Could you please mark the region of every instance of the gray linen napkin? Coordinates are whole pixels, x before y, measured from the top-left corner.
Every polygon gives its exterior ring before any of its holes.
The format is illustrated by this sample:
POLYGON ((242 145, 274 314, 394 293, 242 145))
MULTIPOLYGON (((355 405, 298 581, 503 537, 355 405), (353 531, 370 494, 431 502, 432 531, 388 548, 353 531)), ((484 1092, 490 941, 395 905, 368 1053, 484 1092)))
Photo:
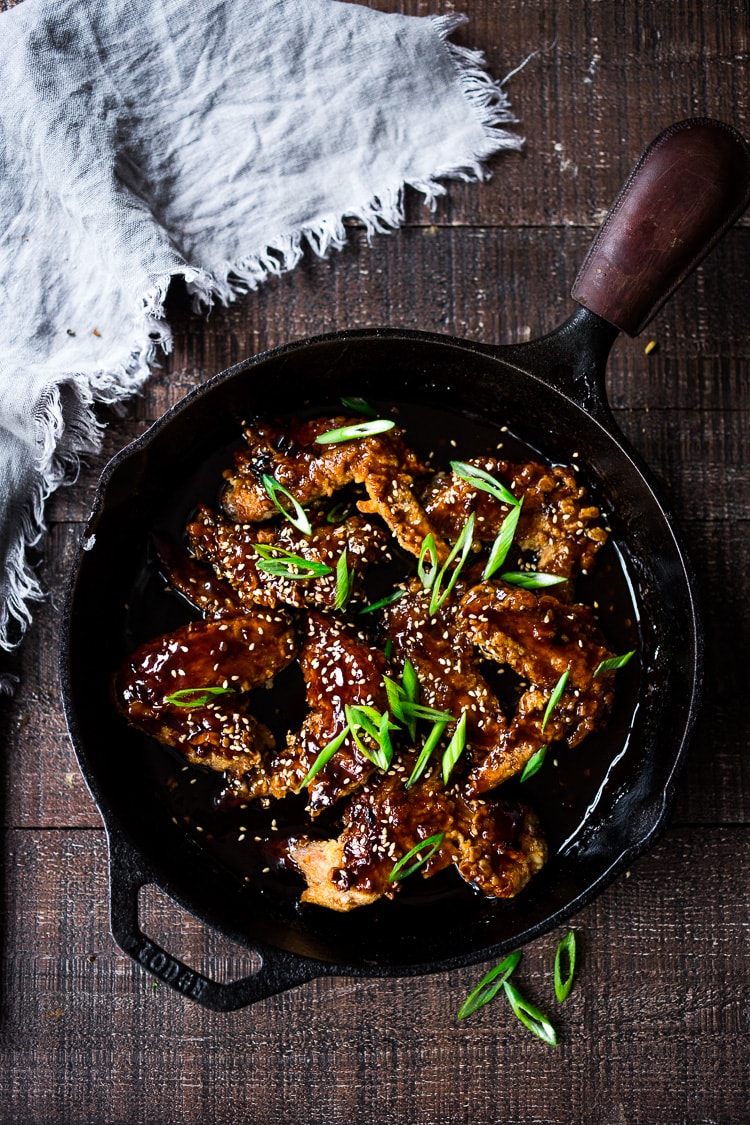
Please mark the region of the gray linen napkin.
POLYGON ((482 162, 494 152, 522 144, 501 126, 512 119, 503 90, 485 74, 483 57, 446 41, 463 16, 412 18, 328 0, 27 0, 0 16, 0 55, 5 94, 0 103, 0 295, 3 326, 0 377, 0 647, 10 649, 30 622, 30 604, 43 593, 26 553, 42 539, 45 500, 60 483, 73 478, 80 456, 97 448, 101 434, 92 409, 96 402, 115 402, 139 389, 157 347, 170 348, 162 304, 171 278, 181 274, 198 304, 230 300, 270 275, 295 266, 307 244, 318 255, 344 243, 343 216, 357 216, 373 232, 397 226, 402 218, 402 185, 414 185, 431 202, 444 191, 438 177, 482 178, 482 162))

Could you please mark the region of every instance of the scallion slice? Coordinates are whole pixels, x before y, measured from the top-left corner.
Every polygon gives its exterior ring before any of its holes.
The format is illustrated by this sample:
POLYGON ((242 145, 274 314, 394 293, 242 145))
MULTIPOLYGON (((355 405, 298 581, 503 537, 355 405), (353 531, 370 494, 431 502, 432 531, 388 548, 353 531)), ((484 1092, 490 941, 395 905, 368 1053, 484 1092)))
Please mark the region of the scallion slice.
POLYGON ((485 470, 467 463, 456 461, 452 461, 450 466, 455 475, 471 484, 476 488, 490 494, 495 498, 513 507, 517 506, 519 502, 509 490, 498 480, 485 470))
POLYGON ((375 602, 359 610, 359 614, 364 614, 371 613, 394 603, 402 598, 406 592, 404 589, 398 589, 375 602))
POLYGON ((349 569, 347 559, 347 550, 345 547, 338 560, 336 568, 336 589, 334 605, 334 610, 340 610, 344 609, 350 599, 353 583, 353 572, 349 569))
POLYGON ((527 762, 519 779, 521 783, 533 776, 541 767, 544 761, 548 749, 547 745, 543 745, 527 762))
POLYGON ((395 421, 384 419, 376 419, 372 421, 342 427, 328 431, 316 437, 315 442, 319 444, 330 444, 373 436, 390 430, 395 427, 395 421))
POLYGON ((428 533, 422 543, 418 560, 418 576, 425 590, 431 589, 433 585, 439 569, 439 563, 436 545, 434 537, 432 533, 428 533), (429 571, 427 568, 424 561, 429 557, 429 571))
POLYGON ((450 741, 443 755, 442 762, 442 772, 444 784, 447 784, 452 772, 466 745, 466 724, 467 714, 464 710, 456 726, 450 741))
POLYGON ((377 413, 371 405, 363 398, 358 396, 346 397, 341 396, 340 402, 345 406, 372 419, 377 419, 377 413))
POLYGON ((217 685, 204 687, 181 689, 165 697, 164 702, 182 708, 192 708, 204 706, 213 701, 214 697, 234 692, 234 688, 217 685))
POLYGON ((557 946, 554 963, 554 984, 556 996, 560 1003, 564 1002, 570 992, 574 978, 576 959, 576 936, 574 931, 570 930, 557 946), (567 975, 563 978, 562 962, 566 956, 568 967, 567 975))
POLYGON ((253 548, 263 561, 256 563, 257 569, 276 577, 281 577, 293 580, 305 580, 324 576, 333 573, 332 568, 326 564, 306 559, 281 547, 265 544, 253 544, 253 548))
POLYGON ((554 709, 557 705, 561 697, 567 683, 570 674, 568 668, 560 677, 553 690, 545 710, 541 726, 542 734, 554 709))
POLYGON ((457 1019, 463 1019, 490 1002, 515 970, 523 954, 518 950, 509 955, 495 967, 489 971, 476 987, 467 997, 457 1014, 457 1019))
POLYGON ((309 536, 313 531, 309 520, 301 505, 289 490, 272 476, 268 474, 263 474, 261 481, 271 500, 278 509, 292 525, 304 534, 309 536), (279 493, 288 499, 292 506, 294 514, 290 514, 282 504, 278 496, 279 493))
POLYGON ((422 775, 425 771, 435 748, 440 740, 447 724, 446 720, 436 720, 432 729, 426 739, 413 770, 405 786, 407 790, 411 788, 422 775))
POLYGON ((490 555, 482 576, 484 580, 488 579, 504 564, 513 541, 521 511, 523 497, 511 510, 503 521, 498 534, 493 544, 490 555))
POLYGON ((321 750, 315 759, 308 773, 298 787, 296 792, 299 792, 309 784, 317 774, 328 762, 342 745, 350 731, 348 724, 338 735, 321 750))
POLYGON ((438 573, 431 586, 431 595, 429 613, 432 617, 446 601, 454 587, 472 546, 475 516, 473 512, 466 523, 443 565, 438 573), (443 580, 447 569, 460 552, 460 557, 444 590, 441 590, 443 580))
POLYGON ((418 843, 396 862, 388 877, 388 882, 393 883, 403 880, 424 866, 440 847, 445 837, 445 832, 441 832, 418 843), (411 859, 415 859, 414 863, 408 866, 411 859), (428 849, 426 853, 422 855, 423 849, 428 849))
POLYGON ((635 654, 636 650, 633 650, 620 656, 614 656, 603 661, 598 665, 593 674, 593 678, 602 673, 618 670, 626 665, 635 654))
POLYGON ((555 1029, 539 1009, 523 998, 519 991, 506 979, 503 983, 503 987, 515 1015, 533 1034, 548 1044, 554 1046, 558 1043, 555 1029))
POLYGON ((558 585, 568 580, 564 577, 543 572, 525 571, 513 571, 503 573, 501 577, 503 581, 524 589, 534 589, 558 585))

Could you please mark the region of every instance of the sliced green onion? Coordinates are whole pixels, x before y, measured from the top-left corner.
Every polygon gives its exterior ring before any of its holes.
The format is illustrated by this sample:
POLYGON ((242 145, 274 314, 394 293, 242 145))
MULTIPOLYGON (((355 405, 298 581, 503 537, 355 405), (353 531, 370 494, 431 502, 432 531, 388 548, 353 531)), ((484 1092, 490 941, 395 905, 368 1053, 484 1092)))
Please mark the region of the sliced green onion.
POLYGON ((394 603, 404 596, 406 591, 402 589, 398 589, 374 603, 371 604, 359 610, 359 614, 364 614, 374 612, 379 609, 394 603))
POLYGON ((398 882, 406 878, 424 866, 440 847, 445 837, 445 831, 427 838, 412 848, 396 862, 388 877, 388 883, 398 882), (417 857, 414 863, 407 867, 406 865, 415 857, 417 857), (428 850, 426 854, 420 855, 426 847, 428 850))
POLYGON ((403 687, 390 677, 386 675, 384 678, 384 685, 388 701, 389 709, 394 718, 405 725, 407 721, 402 709, 402 705, 404 701, 404 696, 403 687))
POLYGON ((464 710, 456 726, 450 741, 443 755, 442 762, 442 771, 444 784, 447 784, 451 774, 466 745, 466 724, 467 714, 464 710))
POLYGON ((490 555, 482 576, 484 580, 488 579, 504 564, 513 541, 521 511, 522 499, 511 510, 502 522, 499 532, 493 544, 490 555))
POLYGON ((510 584, 526 589, 534 589, 557 585, 568 580, 564 577, 543 572, 525 571, 514 571, 501 574, 502 580, 510 584))
POLYGON ((326 523, 333 524, 343 522, 354 510, 352 504, 348 501, 340 501, 331 508, 326 514, 326 523))
POLYGON ((554 1028, 540 1010, 523 998, 519 991, 506 979, 503 983, 503 987, 515 1015, 532 1033, 550 1045, 555 1046, 557 1042, 557 1036, 554 1028))
POLYGON ((425 771, 434 750, 441 738, 447 724, 445 720, 436 720, 423 746, 413 770, 405 786, 407 790, 411 788, 422 775, 425 771))
POLYGON ((544 761, 548 749, 547 745, 543 745, 527 762, 520 776, 519 782, 523 782, 534 775, 541 767, 544 761))
POLYGON ((320 751, 308 773, 298 787, 297 792, 306 787, 317 774, 327 763, 341 746, 350 732, 348 724, 338 736, 337 736, 320 751))
POLYGON ((393 639, 389 637, 386 641, 383 652, 384 652, 384 657, 386 661, 390 662, 392 656, 393 650, 393 639))
POLYGON ((349 569, 347 559, 347 549, 345 548, 340 556, 336 568, 336 589, 334 605, 334 610, 342 610, 348 602, 352 591, 353 581, 353 572, 349 569))
POLYGON ((567 683, 569 676, 569 668, 560 677, 553 690, 545 710, 541 726, 541 731, 543 732, 552 712, 557 705, 561 697, 567 683))
MULTIPOLYGON (((417 674, 410 660, 406 658, 402 675, 402 685, 404 693, 404 704, 417 704, 420 686, 417 674)), ((411 711, 405 711, 407 729, 412 740, 416 737, 417 716, 411 711)))
POLYGON ((261 480, 271 500, 278 509, 292 525, 304 534, 309 536, 313 531, 309 520, 302 507, 290 491, 272 476, 264 473, 261 480), (293 516, 286 510, 278 498, 279 492, 291 502, 294 512, 293 516))
POLYGON ((456 461, 452 461, 450 466, 455 475, 471 484, 478 489, 487 492, 499 500, 514 507, 520 503, 509 490, 498 480, 485 470, 467 463, 456 461))
POLYGON ((457 1014, 457 1019, 463 1019, 491 1001, 502 986, 515 970, 521 958, 522 954, 520 950, 512 953, 496 966, 490 970, 466 999, 457 1014))
POLYGON ((635 653, 636 650, 632 650, 624 655, 608 658, 600 663, 593 673, 593 678, 602 673, 618 670, 626 665, 635 653))
POLYGON ((340 400, 343 405, 373 419, 377 418, 377 413, 374 409, 364 398, 357 396, 351 397, 341 397, 340 400))
POLYGON ((216 696, 234 692, 235 688, 220 686, 209 686, 207 687, 181 689, 165 697, 164 702, 182 708, 192 708, 206 706, 216 696))
POLYGON ((401 703, 401 709, 405 716, 413 716, 419 719, 434 720, 438 720, 448 722, 456 722, 455 718, 451 713, 433 708, 406 700, 402 696, 401 703))
POLYGON ((556 996, 560 1003, 564 1002, 570 992, 574 976, 576 960, 576 936, 574 931, 570 930, 557 946, 554 963, 554 984, 556 996), (568 963, 568 971, 564 980, 562 974, 562 960, 566 955, 568 963))
POLYGON ((425 590, 431 589, 437 575, 439 566, 439 562, 435 540, 433 534, 431 532, 423 539, 418 560, 418 576, 425 590), (425 558, 429 555, 429 567, 431 569, 427 570, 425 564, 425 558))
POLYGON ((274 576, 286 578, 293 580, 306 580, 323 576, 333 573, 332 568, 326 564, 306 559, 281 547, 264 544, 253 544, 253 549, 264 560, 256 564, 257 569, 274 576))
POLYGON ((319 444, 328 444, 364 438, 388 431, 395 427, 395 422, 385 419, 375 419, 373 421, 341 427, 321 434, 314 440, 319 444))
POLYGON ((387 712, 382 715, 374 708, 362 705, 345 705, 345 712, 349 730, 357 746, 365 757, 385 773, 393 760, 393 749, 390 737, 390 720, 387 712), (358 733, 361 728, 376 744, 377 749, 372 749, 361 740, 358 733))
POLYGON ((446 601, 454 587, 465 562, 472 545, 475 516, 472 512, 460 535, 431 586, 431 595, 429 613, 432 617, 446 601), (460 558, 452 573, 445 590, 441 592, 442 582, 447 569, 460 552, 460 558))

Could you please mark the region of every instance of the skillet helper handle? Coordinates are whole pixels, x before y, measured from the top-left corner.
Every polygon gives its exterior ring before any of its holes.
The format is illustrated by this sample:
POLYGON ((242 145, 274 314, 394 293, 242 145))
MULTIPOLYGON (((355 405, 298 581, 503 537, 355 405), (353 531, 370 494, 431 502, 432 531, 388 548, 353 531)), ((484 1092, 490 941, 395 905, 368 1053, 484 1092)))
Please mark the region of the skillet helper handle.
POLYGON ((673 124, 660 133, 644 151, 610 210, 582 266, 571 295, 581 305, 631 336, 637 335, 744 211, 750 201, 750 149, 743 137, 728 124, 705 118, 695 118, 673 124))
POLYGON ((263 963, 257 972, 234 981, 218 982, 190 967, 144 934, 139 925, 139 889, 157 881, 142 869, 134 853, 124 841, 110 833, 109 839, 110 867, 110 920, 113 937, 120 948, 142 967, 176 991, 210 1009, 217 1011, 233 1011, 306 982, 324 973, 326 966, 276 950, 259 954, 263 963))

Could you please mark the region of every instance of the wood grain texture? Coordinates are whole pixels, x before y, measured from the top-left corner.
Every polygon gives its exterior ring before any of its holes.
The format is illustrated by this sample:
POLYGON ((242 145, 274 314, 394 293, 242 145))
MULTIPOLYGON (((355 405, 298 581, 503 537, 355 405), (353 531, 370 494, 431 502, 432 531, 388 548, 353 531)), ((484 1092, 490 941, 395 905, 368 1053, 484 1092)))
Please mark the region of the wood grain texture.
MULTIPOLYGON (((750 14, 746 0, 706 5, 693 0, 504 1, 376 0, 371 7, 417 15, 464 9, 471 20, 455 40, 484 50, 492 72, 500 77, 537 52, 507 85, 526 147, 492 161, 492 178, 482 185, 453 182, 432 213, 408 190, 405 228, 368 244, 361 227, 351 222, 347 247, 324 261, 309 254, 296 270, 208 317, 193 314, 177 289, 168 302, 175 347, 119 418, 107 416, 102 451, 50 502, 42 575, 49 594, 20 653, 6 660, 21 677, 15 699, 0 701, 2 864, 0 871, 0 1121, 5 1125, 199 1125, 213 1123, 472 1125, 581 1122, 593 1125, 742 1125, 750 1120, 750 933, 750 767, 747 705, 750 465, 750 218, 745 217, 637 340, 618 339, 608 364, 607 390, 617 423, 663 484, 696 572, 706 624, 706 695, 671 826, 661 843, 574 920, 585 950, 576 985, 563 1009, 552 999, 551 956, 564 928, 526 947, 518 981, 528 996, 555 1017, 561 1044, 554 1052, 527 1034, 500 999, 461 1025, 453 1014, 489 964, 410 980, 319 980, 228 1016, 210 1013, 157 984, 117 950, 108 932, 106 839, 64 729, 57 666, 63 591, 105 461, 191 389, 242 357, 333 328, 391 324, 503 344, 551 331, 573 308, 567 294, 596 228, 639 151, 667 123, 694 114, 720 117, 750 135, 750 14)), ((146 931, 202 970, 226 980, 247 972, 253 956, 204 928, 149 887, 140 906, 146 931)))

